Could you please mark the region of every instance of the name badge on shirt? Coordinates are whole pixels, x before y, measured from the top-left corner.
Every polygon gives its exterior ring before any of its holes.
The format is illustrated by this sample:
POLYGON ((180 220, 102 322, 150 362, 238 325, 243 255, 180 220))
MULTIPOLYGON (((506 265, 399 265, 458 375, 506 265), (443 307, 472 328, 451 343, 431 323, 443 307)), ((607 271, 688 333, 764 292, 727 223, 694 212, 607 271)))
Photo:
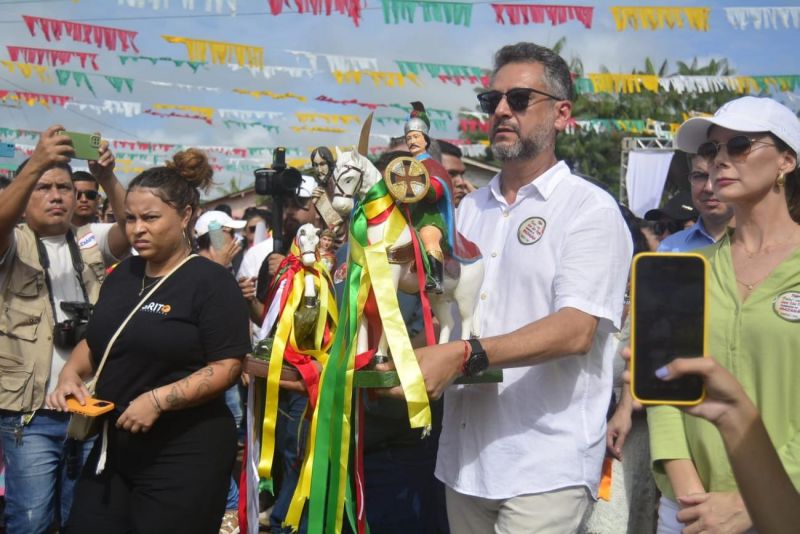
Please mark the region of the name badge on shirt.
POLYGON ((800 322, 800 292, 796 291, 788 291, 777 296, 774 300, 773 305, 773 309, 776 314, 787 321, 794 322, 800 322))
POLYGON ((97 240, 95 235, 91 232, 90 232, 84 236, 78 241, 78 245, 80 249, 84 250, 97 246, 97 240))
POLYGON ((543 235, 546 227, 546 221, 540 217, 530 217, 522 222, 518 229, 518 239, 521 244, 526 245, 530 245, 539 241, 543 235))

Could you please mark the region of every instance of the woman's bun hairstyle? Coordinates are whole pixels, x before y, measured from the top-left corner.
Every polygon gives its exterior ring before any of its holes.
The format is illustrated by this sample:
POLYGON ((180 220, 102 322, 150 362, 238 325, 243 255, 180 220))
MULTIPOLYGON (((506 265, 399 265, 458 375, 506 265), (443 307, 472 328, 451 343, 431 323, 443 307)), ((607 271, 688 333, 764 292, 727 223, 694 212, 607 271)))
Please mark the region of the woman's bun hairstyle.
POLYGON ((172 169, 192 186, 203 191, 207 191, 213 184, 213 170, 209 163, 207 155, 204 151, 194 148, 190 148, 183 151, 179 151, 174 155, 172 160, 166 162, 166 167, 172 169))

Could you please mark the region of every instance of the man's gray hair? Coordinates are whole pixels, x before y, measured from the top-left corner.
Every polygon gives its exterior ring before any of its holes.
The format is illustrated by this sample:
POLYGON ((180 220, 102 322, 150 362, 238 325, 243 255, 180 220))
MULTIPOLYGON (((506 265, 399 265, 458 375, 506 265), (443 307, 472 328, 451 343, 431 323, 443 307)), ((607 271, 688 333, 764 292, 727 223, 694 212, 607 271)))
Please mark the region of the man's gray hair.
POLYGON ((574 88, 569 68, 563 58, 550 49, 533 43, 522 42, 512 45, 507 45, 500 49, 495 55, 492 79, 503 66, 512 63, 541 63, 544 68, 544 81, 549 92, 560 99, 573 101, 575 97, 574 88))

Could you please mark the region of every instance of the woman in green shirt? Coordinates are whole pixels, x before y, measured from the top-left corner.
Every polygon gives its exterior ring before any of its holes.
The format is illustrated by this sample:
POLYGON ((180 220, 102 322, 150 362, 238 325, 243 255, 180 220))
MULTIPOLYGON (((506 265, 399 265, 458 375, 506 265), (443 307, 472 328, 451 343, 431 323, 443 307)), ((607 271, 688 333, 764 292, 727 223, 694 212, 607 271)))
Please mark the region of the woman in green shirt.
MULTIPOLYGON (((738 379, 761 413, 766 427, 783 465, 796 487, 800 487, 800 390, 794 383, 800 372, 800 227, 797 223, 800 192, 796 155, 800 152, 800 122, 790 110, 772 99, 746 96, 725 104, 711 117, 686 120, 677 133, 676 144, 682 150, 703 156, 709 161, 709 175, 716 198, 734 208, 736 229, 702 252, 709 259, 709 352, 738 379)), ((711 424, 666 406, 648 409, 653 466, 658 484, 664 495, 659 516, 659 533, 680 532, 687 534, 703 532, 745 533, 753 526, 739 493, 720 435, 711 424)))

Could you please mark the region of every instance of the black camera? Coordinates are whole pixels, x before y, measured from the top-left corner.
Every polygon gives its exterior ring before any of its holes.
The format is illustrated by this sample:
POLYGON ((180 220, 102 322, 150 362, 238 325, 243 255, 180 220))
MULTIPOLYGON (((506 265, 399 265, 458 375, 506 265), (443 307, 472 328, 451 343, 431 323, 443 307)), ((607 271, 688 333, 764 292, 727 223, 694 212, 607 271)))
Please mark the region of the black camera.
POLYGON ((291 167, 287 167, 285 160, 285 148, 277 147, 273 154, 273 163, 271 168, 262 168, 254 170, 255 180, 255 190, 258 195, 279 196, 294 196, 297 192, 302 182, 302 178, 301 174, 298 170, 291 167))
POLYGON ((66 312, 70 317, 69 319, 56 323, 54 327, 53 338, 55 346, 62 349, 71 349, 86 337, 88 322, 94 307, 90 304, 83 302, 78 302, 68 301, 60 304, 62 310, 66 312))

